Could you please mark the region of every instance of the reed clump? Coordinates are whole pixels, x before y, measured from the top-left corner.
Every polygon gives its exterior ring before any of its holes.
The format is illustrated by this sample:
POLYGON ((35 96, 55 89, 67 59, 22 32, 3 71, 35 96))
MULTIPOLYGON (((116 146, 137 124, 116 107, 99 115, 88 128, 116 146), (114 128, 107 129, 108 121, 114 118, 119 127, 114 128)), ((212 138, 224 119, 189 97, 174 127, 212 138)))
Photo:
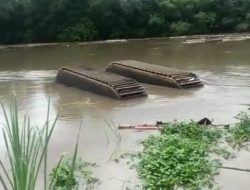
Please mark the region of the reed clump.
MULTIPOLYGON (((47 171, 48 161, 48 147, 50 140, 58 119, 58 114, 51 122, 50 117, 50 101, 49 101, 46 121, 43 126, 32 126, 31 124, 30 117, 24 116, 23 120, 21 123, 17 107, 17 102, 15 99, 11 104, 7 110, 2 103, 2 107, 5 120, 5 125, 2 130, 3 134, 4 142, 7 152, 7 165, 0 159, 0 183, 4 190, 33 190, 37 189, 38 176, 43 175, 44 190, 53 190, 58 189, 56 185, 58 178, 58 173, 63 166, 63 162, 64 156, 62 155, 57 165, 53 170, 53 172, 49 175, 47 171)), ((68 178, 74 180, 77 160, 78 144, 81 127, 80 125, 77 137, 77 141, 72 158, 68 163, 68 178)), ((76 188, 74 186, 66 184, 64 188, 68 190, 76 188)))

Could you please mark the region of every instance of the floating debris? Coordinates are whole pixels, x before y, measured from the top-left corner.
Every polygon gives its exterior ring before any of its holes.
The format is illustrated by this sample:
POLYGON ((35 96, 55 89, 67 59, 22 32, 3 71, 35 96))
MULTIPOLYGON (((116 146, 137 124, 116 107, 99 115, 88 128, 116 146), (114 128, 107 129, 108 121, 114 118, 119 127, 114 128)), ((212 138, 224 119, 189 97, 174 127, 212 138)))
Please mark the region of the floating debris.
POLYGON ((213 125, 212 121, 207 118, 204 118, 200 120, 197 122, 199 125, 213 125))
POLYGON ((156 125, 142 124, 140 125, 133 125, 135 126, 131 125, 119 125, 118 128, 120 130, 134 129, 135 130, 159 130, 161 129, 160 126, 156 125))
MULTIPOLYGON (((118 127, 119 130, 126 130, 131 129, 139 131, 156 130, 161 130, 169 123, 161 121, 156 121, 156 124, 148 124, 130 125, 120 124, 118 127)), ((205 118, 202 119, 196 122, 198 125, 202 125, 207 126, 216 127, 228 129, 230 127, 229 123, 228 125, 217 125, 213 124, 212 120, 209 119, 205 117, 205 118)))
POLYGON ((226 34, 224 35, 203 35, 191 36, 182 43, 187 44, 203 43, 207 42, 224 42, 237 41, 241 41, 250 39, 250 34, 226 34))

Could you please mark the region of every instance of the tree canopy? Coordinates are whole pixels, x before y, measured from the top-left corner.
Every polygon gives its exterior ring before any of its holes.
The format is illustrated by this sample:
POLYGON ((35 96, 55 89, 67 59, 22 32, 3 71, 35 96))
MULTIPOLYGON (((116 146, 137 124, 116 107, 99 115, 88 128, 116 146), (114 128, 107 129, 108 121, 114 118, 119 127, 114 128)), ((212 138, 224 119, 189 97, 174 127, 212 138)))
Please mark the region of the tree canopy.
POLYGON ((0 44, 43 42, 82 41, 121 38, 160 37, 162 36, 196 34, 227 32, 242 32, 249 31, 250 27, 250 0, 0 0, 0 44))

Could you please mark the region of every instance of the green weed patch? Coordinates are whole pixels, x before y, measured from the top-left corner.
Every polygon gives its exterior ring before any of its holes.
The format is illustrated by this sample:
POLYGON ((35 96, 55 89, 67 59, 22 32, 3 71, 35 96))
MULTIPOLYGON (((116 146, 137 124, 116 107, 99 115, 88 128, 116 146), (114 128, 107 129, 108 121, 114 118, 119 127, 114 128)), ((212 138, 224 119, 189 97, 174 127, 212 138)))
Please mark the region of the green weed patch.
POLYGON ((198 125, 197 123, 193 122, 186 123, 182 122, 168 123, 164 126, 159 135, 153 135, 147 138, 143 143, 143 151, 137 155, 138 161, 136 167, 144 189, 157 190, 161 189, 168 190, 181 189, 196 190, 217 188, 214 181, 215 177, 221 166, 220 158, 230 158, 232 152, 227 149, 229 148, 241 148, 246 146, 250 140, 250 116, 246 113, 242 113, 237 116, 239 122, 227 129, 220 127, 198 125))

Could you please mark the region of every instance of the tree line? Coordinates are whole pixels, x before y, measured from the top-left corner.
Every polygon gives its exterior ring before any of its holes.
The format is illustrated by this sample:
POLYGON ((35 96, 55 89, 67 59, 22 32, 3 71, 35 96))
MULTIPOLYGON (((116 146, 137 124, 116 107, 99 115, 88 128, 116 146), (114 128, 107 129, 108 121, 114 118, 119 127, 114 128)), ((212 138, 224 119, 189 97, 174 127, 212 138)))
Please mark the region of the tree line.
POLYGON ((132 38, 155 37, 181 35, 213 33, 242 32, 250 31, 250 0, 0 0, 0 44, 22 43, 43 42, 84 41, 122 38, 132 38))

